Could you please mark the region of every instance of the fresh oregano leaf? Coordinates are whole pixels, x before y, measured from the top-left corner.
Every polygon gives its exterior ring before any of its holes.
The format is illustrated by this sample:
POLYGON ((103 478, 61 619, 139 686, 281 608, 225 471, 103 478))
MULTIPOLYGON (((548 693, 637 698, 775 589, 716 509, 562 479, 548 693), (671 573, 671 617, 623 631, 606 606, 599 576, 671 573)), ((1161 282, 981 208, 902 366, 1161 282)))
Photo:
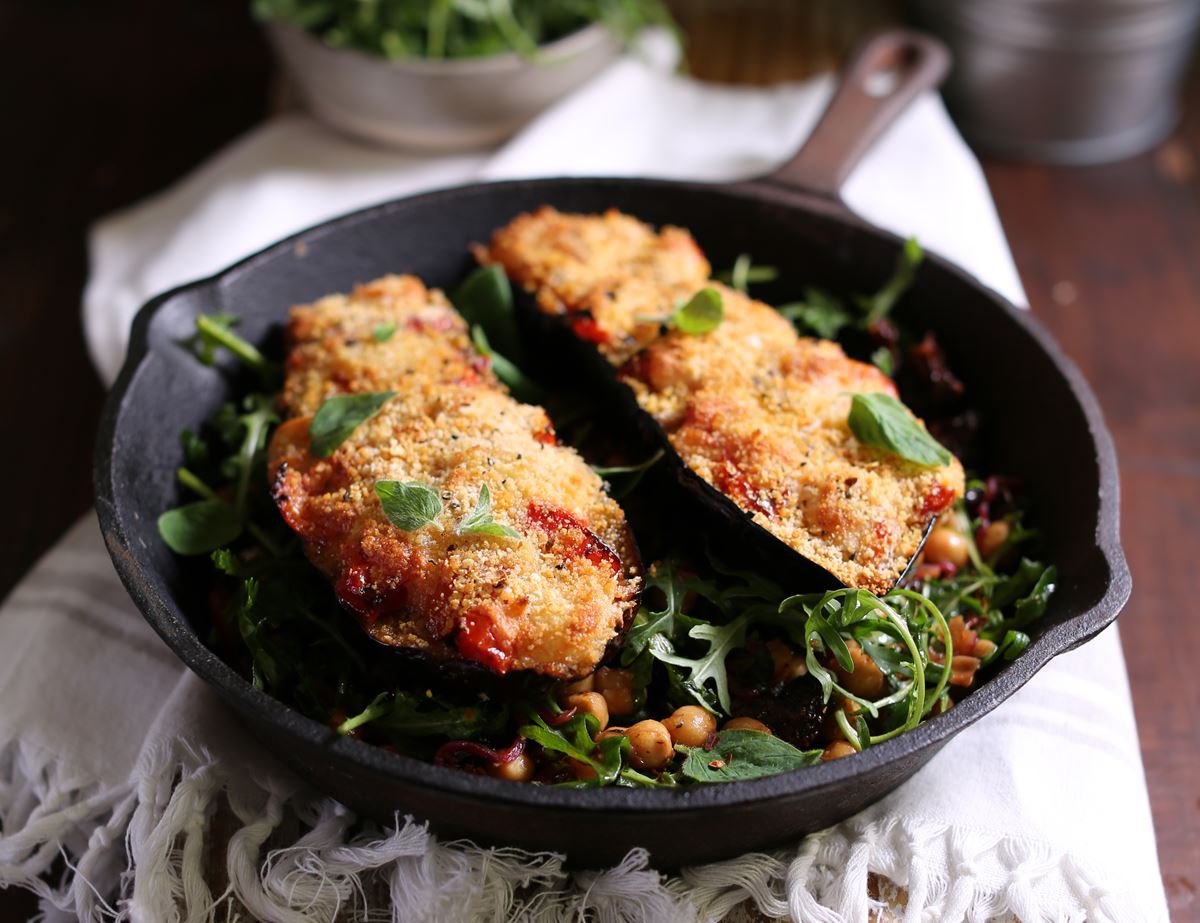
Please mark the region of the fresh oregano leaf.
POLYGON ((359 425, 376 415, 385 403, 398 392, 392 391, 379 392, 368 392, 330 397, 321 406, 310 421, 309 432, 312 454, 319 458, 329 457, 352 434, 359 425))
POLYGON ((393 525, 407 532, 415 531, 435 521, 443 513, 443 505, 437 491, 430 486, 415 481, 403 482, 392 480, 376 481, 375 491, 381 502, 385 515, 393 525))
POLYGON ((693 335, 707 334, 718 327, 724 319, 723 298, 715 288, 707 287, 698 292, 684 304, 677 309, 672 317, 673 324, 682 332, 693 335))
POLYGON ((211 552, 230 543, 239 536, 242 530, 242 524, 232 506, 220 499, 205 499, 170 510, 160 515, 157 522, 158 530, 165 543, 175 552, 182 555, 197 555, 211 552))
POLYGON ((916 464, 932 467, 950 464, 953 456, 932 437, 900 401, 884 393, 853 394, 848 423, 856 438, 863 444, 887 451, 916 464))
POLYGON ((456 531, 460 534, 480 534, 498 537, 519 538, 520 534, 510 527, 496 522, 492 519, 491 512, 492 503, 489 487, 485 484, 481 485, 475 508, 459 525, 456 531))

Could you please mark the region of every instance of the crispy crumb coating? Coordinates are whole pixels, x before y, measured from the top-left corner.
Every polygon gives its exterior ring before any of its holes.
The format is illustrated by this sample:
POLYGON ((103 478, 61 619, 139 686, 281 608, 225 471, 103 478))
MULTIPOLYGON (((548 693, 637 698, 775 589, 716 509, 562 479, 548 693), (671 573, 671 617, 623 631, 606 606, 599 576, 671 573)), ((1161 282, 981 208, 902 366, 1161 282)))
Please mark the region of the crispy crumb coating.
POLYGON ((388 277, 357 288, 351 296, 333 296, 293 309, 289 331, 291 345, 281 403, 291 417, 278 428, 270 446, 268 465, 276 502, 285 520, 303 541, 309 558, 333 580, 339 599, 380 643, 421 651, 435 660, 473 661, 497 673, 529 671, 564 680, 591 673, 634 610, 638 586, 636 548, 620 507, 606 494, 603 482, 572 449, 557 444, 549 418, 541 408, 520 404, 508 395, 469 347, 464 324, 439 292, 429 292, 413 277, 388 277), (310 453, 308 429, 312 414, 330 394, 363 390, 397 390, 378 415, 363 424, 326 460, 310 453), (437 521, 409 533, 389 522, 374 489, 378 480, 418 481, 439 491, 444 509, 437 521), (491 494, 493 519, 518 531, 519 539, 456 532, 486 483, 491 494), (380 343, 371 334, 380 324, 396 325, 396 333, 380 343))
POLYGON ((503 265, 519 282, 536 288, 539 308, 561 314, 557 305, 606 304, 611 291, 644 301, 594 315, 600 331, 584 338, 598 343, 645 410, 661 424, 682 460, 776 537, 847 584, 883 593, 894 585, 919 547, 926 524, 963 493, 963 470, 957 459, 945 467, 923 468, 857 442, 848 425, 850 394, 881 391, 896 396, 894 384, 873 366, 849 359, 836 343, 799 337, 792 324, 767 305, 706 279, 709 268, 694 243, 680 243, 685 231, 669 228, 657 233, 634 219, 611 212, 601 216, 566 215, 545 207, 498 230, 483 258, 503 265), (708 283, 722 292, 726 318, 712 333, 695 336, 657 326, 647 333, 633 318, 662 312, 708 283), (680 269, 686 251, 697 255, 687 261, 690 275, 680 269), (623 258, 631 259, 627 277, 620 275, 623 258))
POLYGON ((487 361, 476 353, 469 339, 467 324, 439 290, 430 290, 415 276, 391 275, 357 286, 351 294, 331 294, 310 305, 292 307, 286 329, 286 379, 280 395, 281 407, 288 416, 312 415, 326 398, 341 393, 401 390, 411 383, 434 381, 453 383, 495 382, 487 361))
POLYGON ((476 251, 482 261, 500 264, 513 279, 534 294, 542 312, 563 315, 579 337, 592 341, 613 364, 620 364, 657 336, 660 324, 653 319, 669 316, 679 303, 694 294, 706 281, 712 269, 689 233, 681 228, 665 227, 658 234, 638 220, 612 209, 600 216, 567 215, 547 206, 531 214, 521 215, 494 235, 490 248, 476 251))

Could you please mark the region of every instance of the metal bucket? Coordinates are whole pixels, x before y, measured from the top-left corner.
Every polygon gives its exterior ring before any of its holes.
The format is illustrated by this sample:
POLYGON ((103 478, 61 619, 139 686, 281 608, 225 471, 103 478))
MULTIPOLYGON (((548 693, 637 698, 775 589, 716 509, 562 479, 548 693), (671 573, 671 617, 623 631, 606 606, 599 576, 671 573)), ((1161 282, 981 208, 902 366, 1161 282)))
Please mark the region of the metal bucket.
POLYGON ((1068 164, 1100 163, 1128 157, 1153 147, 1170 133, 1179 118, 1178 87, 1189 58, 1200 19, 1200 0, 913 0, 920 22, 950 44, 956 61, 944 97, 965 135, 977 147, 995 155, 1068 164))

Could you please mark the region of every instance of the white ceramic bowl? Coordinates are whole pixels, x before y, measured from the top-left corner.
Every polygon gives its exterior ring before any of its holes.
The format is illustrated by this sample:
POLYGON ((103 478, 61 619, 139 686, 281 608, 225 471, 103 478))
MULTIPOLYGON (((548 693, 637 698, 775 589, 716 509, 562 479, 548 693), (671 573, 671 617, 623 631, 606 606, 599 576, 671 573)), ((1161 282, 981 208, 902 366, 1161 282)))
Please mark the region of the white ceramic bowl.
POLYGON ((593 77, 620 53, 620 42, 604 28, 595 24, 543 46, 537 63, 511 53, 478 58, 390 60, 350 49, 333 48, 310 34, 288 24, 273 22, 266 24, 268 38, 309 110, 321 121, 348 134, 393 147, 434 151, 445 151, 487 146, 507 138, 541 111, 593 77))

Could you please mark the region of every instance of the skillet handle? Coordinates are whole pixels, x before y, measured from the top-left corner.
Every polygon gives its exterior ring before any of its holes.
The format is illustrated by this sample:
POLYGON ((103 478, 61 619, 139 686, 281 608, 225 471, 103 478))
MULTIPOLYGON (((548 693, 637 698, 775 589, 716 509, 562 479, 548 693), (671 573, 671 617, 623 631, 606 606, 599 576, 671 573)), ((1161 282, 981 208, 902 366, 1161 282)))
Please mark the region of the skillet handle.
POLYGON ((788 187, 838 201, 840 188, 866 151, 920 93, 939 85, 949 69, 951 53, 940 41, 923 33, 898 29, 884 32, 870 39, 854 52, 845 68, 833 97, 801 150, 788 162, 761 180, 774 185, 788 187))

